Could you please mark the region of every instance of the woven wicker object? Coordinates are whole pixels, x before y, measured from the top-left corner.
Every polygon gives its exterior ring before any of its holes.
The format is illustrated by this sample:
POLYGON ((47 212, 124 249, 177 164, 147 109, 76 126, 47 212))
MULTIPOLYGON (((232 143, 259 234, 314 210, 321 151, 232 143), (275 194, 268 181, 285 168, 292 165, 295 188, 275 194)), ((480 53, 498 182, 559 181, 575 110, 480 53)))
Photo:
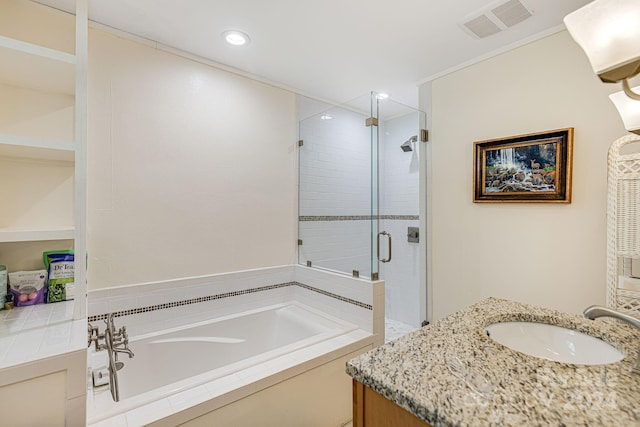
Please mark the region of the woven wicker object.
POLYGON ((607 220, 607 305, 640 317, 640 291, 619 288, 619 281, 630 275, 631 258, 640 258, 640 153, 626 154, 621 154, 622 147, 632 143, 640 143, 640 136, 634 135, 630 135, 619 138, 610 146, 608 157, 608 185, 607 220))

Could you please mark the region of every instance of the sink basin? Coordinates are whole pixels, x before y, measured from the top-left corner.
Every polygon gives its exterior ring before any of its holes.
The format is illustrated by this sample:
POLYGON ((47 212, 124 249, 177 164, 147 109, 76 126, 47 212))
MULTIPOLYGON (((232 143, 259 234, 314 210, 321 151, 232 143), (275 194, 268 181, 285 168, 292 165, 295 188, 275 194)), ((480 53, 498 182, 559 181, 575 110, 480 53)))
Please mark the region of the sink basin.
POLYGON ((522 322, 506 322, 492 324, 484 328, 489 337, 497 342, 514 350, 533 356, 558 362, 588 365, 598 365, 614 363, 623 359, 624 354, 607 343, 601 340, 574 330, 542 323, 522 322))

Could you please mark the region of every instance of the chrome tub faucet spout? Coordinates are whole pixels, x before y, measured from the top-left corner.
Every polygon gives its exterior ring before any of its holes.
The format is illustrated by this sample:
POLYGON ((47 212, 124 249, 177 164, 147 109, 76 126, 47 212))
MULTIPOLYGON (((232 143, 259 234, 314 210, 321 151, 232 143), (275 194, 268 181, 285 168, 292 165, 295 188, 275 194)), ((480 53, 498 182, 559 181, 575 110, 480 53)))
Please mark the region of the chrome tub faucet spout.
MULTIPOLYGON (((134 353, 128 348, 113 348, 114 353, 123 353, 127 354, 130 357, 128 358, 132 358, 134 357, 134 353)), ((117 357, 116 358, 117 360, 117 357)))
MULTIPOLYGON (((620 320, 630 324, 640 331, 640 319, 604 306, 593 305, 585 309, 583 313, 586 318, 593 320, 600 317, 608 317, 620 320)), ((639 348, 637 357, 632 369, 633 373, 640 374, 640 348, 639 348)))

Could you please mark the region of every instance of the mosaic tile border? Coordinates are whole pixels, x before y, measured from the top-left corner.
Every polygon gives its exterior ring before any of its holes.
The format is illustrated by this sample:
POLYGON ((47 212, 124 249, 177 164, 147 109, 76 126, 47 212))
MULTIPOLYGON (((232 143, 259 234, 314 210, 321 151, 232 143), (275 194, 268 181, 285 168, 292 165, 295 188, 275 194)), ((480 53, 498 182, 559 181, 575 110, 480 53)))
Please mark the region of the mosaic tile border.
MULTIPOLYGON (((264 286, 237 291, 218 294, 202 297, 194 298, 149 306, 113 312, 114 317, 119 317, 161 310, 175 307, 193 304, 243 295, 272 290, 290 286, 298 286, 311 291, 352 304, 365 309, 372 310, 372 305, 348 298, 304 284, 297 282, 287 282, 278 284, 264 286)), ((88 322, 93 322, 106 319, 109 313, 96 315, 88 316, 88 322)))
POLYGON ((369 215, 354 215, 352 216, 299 216, 299 221, 305 221, 303 222, 314 221, 341 221, 364 220, 378 219, 391 220, 419 220, 419 215, 377 215, 373 216, 369 215))
POLYGON ((419 215, 381 215, 380 214, 379 219, 395 220, 420 220, 419 215))
POLYGON ((326 291, 307 285, 298 282, 294 282, 296 286, 302 287, 302 288, 328 296, 357 306, 363 308, 370 310, 373 308, 371 304, 367 304, 353 299, 344 297, 330 292, 326 291))

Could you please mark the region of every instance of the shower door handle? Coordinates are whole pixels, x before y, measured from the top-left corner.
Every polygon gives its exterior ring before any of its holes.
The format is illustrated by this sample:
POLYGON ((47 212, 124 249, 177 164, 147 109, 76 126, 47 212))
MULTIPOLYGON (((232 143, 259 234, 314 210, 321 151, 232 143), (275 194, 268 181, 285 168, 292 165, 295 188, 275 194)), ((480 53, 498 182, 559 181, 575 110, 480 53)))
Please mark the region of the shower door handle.
POLYGON ((378 233, 377 238, 377 257, 380 262, 385 263, 390 262, 392 258, 392 239, 391 234, 386 231, 382 231, 378 233), (388 236, 388 257, 385 259, 381 259, 380 256, 380 239, 382 235, 384 235, 388 236))

